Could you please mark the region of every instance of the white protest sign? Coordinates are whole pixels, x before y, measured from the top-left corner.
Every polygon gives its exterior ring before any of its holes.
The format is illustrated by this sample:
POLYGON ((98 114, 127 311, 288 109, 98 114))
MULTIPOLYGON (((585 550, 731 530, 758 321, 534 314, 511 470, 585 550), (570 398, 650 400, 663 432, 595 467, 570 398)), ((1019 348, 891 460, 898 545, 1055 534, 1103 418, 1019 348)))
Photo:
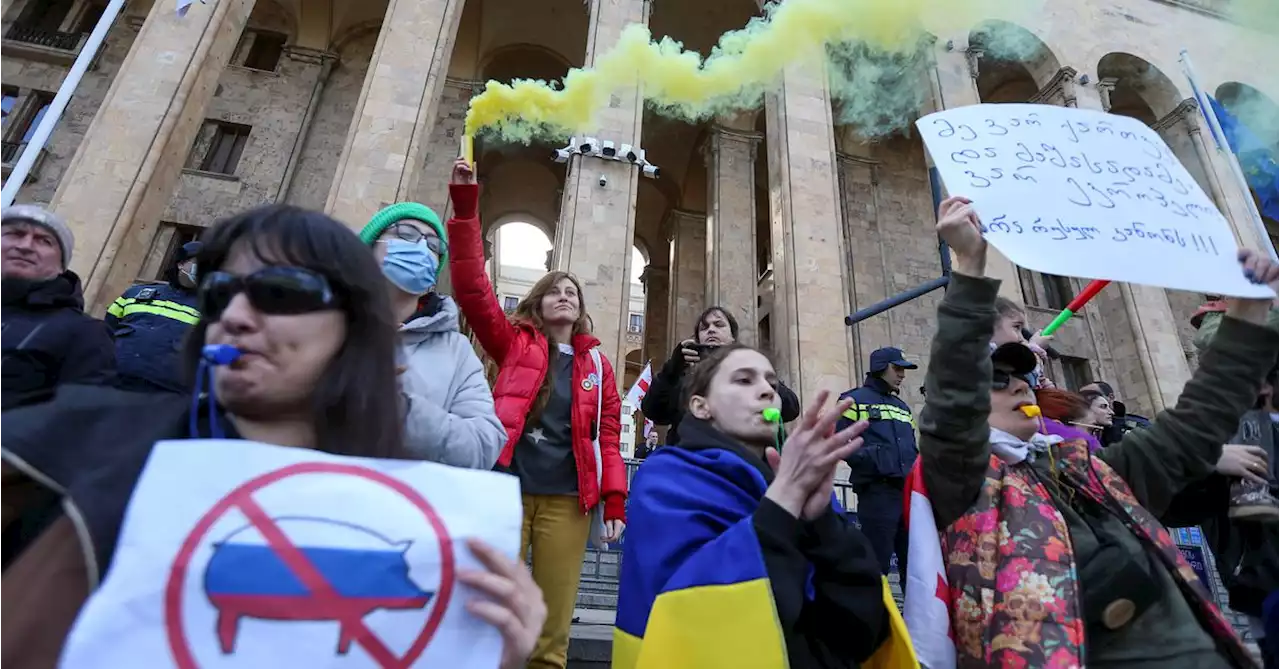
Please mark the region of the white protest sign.
POLYGON ((1238 248, 1231 227, 1157 133, 1133 118, 1086 110, 1033 104, 983 104, 947 110, 923 117, 916 124, 949 193, 971 199, 982 221, 986 238, 1014 263, 1026 269, 1058 275, 1118 281, 1192 291, 1246 297, 1272 297, 1269 288, 1247 282, 1236 258, 1238 248))
POLYGON ((521 517, 519 486, 516 477, 421 462, 341 457, 308 450, 229 440, 164 441, 155 446, 128 506, 116 551, 104 582, 82 610, 62 655, 61 666, 77 669, 102 667, 259 668, 435 667, 495 669, 503 646, 498 630, 465 612, 466 601, 479 595, 456 581, 459 570, 483 568, 464 544, 468 538, 479 538, 513 559, 518 551, 521 517))

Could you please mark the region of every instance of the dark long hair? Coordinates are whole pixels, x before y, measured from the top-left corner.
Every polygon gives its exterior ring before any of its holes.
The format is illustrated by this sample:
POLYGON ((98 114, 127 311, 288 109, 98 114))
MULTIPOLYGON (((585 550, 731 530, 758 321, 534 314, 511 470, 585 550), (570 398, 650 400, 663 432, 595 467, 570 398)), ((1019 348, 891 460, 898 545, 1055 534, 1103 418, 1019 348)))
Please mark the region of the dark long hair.
MULTIPOLYGON (((323 214, 285 205, 271 205, 252 209, 223 220, 206 231, 197 262, 203 273, 220 270, 234 248, 242 245, 265 264, 294 266, 315 271, 328 279, 347 318, 346 339, 311 393, 312 419, 319 450, 334 454, 384 458, 405 456, 402 443, 403 427, 396 370, 396 329, 384 277, 370 251, 349 228, 323 214)), ((203 316, 188 335, 183 355, 184 368, 194 378, 209 321, 203 316)))

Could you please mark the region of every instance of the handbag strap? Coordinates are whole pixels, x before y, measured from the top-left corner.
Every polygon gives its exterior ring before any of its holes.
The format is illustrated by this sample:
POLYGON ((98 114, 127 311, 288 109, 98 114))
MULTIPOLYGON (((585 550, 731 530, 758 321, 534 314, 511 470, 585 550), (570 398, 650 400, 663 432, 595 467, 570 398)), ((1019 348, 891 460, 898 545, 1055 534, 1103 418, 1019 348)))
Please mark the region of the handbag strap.
POLYGON ((602 469, 600 439, 602 427, 601 422, 603 398, 603 378, 601 358, 598 348, 593 346, 590 352, 596 371, 597 381, 596 385, 597 393, 597 412, 595 424, 595 432, 593 441, 597 482, 598 487, 602 480, 602 469))

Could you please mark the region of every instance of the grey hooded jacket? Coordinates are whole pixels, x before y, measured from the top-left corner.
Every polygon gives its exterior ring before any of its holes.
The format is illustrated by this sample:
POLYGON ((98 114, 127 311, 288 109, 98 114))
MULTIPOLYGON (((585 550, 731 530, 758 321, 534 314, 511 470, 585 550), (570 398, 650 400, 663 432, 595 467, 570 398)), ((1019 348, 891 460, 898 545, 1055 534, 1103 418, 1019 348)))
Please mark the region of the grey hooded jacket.
POLYGON ((458 308, 451 298, 440 295, 440 309, 433 315, 419 317, 401 326, 399 362, 405 369, 400 376, 401 391, 407 407, 405 438, 408 449, 417 458, 448 465, 479 469, 493 468, 507 435, 495 412, 493 397, 485 377, 483 367, 469 341, 458 330, 458 308))

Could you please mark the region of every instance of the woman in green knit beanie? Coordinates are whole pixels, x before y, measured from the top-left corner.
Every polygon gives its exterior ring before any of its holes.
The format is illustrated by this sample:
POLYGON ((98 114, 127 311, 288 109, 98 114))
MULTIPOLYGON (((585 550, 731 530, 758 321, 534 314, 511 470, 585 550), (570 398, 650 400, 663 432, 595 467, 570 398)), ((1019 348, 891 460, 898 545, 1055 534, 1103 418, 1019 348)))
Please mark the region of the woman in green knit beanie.
POLYGON ((483 469, 492 468, 506 439, 505 431, 496 414, 493 398, 481 363, 468 339, 459 332, 457 303, 434 289, 449 256, 446 232, 438 215, 423 204, 398 202, 379 211, 362 230, 359 237, 372 248, 386 278, 393 308, 400 327, 400 387, 406 420, 405 435, 407 449, 420 458, 454 466, 483 469))

